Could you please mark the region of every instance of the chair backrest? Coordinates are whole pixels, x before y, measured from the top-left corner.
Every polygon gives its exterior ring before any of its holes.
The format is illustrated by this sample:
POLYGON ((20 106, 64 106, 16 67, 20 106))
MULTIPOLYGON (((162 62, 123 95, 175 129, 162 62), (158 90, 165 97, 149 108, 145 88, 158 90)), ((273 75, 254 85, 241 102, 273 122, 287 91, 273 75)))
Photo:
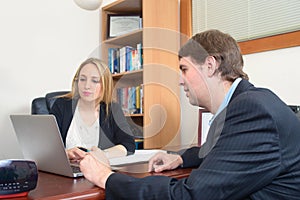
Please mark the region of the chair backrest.
POLYGON ((300 106, 298 105, 289 105, 289 106, 296 115, 300 121, 300 106))
POLYGON ((46 102, 46 98, 44 97, 40 97, 33 99, 33 100, 31 104, 31 114, 49 114, 49 110, 48 110, 46 102))
POLYGON ((55 92, 51 92, 46 94, 45 97, 38 97, 34 99, 33 100, 31 104, 31 114, 49 114, 50 110, 52 107, 56 99, 56 96, 59 96, 67 93, 70 91, 57 91, 55 92))
POLYGON ((45 97, 46 99, 47 110, 48 108, 49 112, 52 107, 55 101, 57 96, 60 96, 65 94, 69 92, 70 91, 59 91, 55 92, 47 93, 45 97))

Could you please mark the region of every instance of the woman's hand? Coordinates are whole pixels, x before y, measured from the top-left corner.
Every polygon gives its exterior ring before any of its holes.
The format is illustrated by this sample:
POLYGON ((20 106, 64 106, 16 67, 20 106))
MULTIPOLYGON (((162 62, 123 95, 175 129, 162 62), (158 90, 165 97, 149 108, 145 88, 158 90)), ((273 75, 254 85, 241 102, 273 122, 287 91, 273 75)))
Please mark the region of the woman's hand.
POLYGON ((67 154, 68 157, 71 163, 79 163, 81 159, 82 160, 86 154, 86 152, 82 150, 81 150, 77 147, 73 147, 73 148, 66 150, 67 154))
POLYGON ((127 149, 122 145, 116 145, 107 149, 103 150, 104 151, 107 158, 109 159, 117 157, 123 157, 127 155, 127 149))
POLYGON ((90 153, 92 154, 94 158, 95 158, 101 163, 106 166, 110 168, 110 164, 105 152, 103 151, 99 148, 95 146, 94 145, 91 149, 90 153))

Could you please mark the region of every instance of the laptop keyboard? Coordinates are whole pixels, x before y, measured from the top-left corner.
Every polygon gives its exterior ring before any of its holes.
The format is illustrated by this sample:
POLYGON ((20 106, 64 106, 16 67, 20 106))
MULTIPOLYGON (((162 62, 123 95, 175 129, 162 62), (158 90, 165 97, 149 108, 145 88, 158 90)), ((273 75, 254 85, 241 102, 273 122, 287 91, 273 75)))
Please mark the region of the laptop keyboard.
POLYGON ((71 166, 73 173, 77 173, 81 172, 79 166, 77 166, 71 165, 71 166))

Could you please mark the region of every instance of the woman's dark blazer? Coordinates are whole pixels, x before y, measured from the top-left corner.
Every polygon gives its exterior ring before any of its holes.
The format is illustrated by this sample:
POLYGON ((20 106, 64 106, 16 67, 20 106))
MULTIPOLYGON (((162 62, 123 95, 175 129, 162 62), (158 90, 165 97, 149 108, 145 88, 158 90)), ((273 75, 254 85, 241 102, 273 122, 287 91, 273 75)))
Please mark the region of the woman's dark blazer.
MULTIPOLYGON (((99 130, 99 141, 98 148, 104 149, 120 144, 124 146, 127 150, 127 154, 131 154, 135 152, 135 143, 134 139, 133 134, 120 106, 116 103, 111 103, 109 111, 109 115, 106 114, 106 104, 102 102, 100 103, 99 120, 100 127, 99 130)), ((64 144, 66 143, 66 139, 68 130, 70 126, 76 106, 78 101, 73 99, 63 98, 58 98, 54 103, 51 110, 50 109, 50 114, 53 114, 56 118, 62 137, 64 144)))
POLYGON ((300 121, 287 105, 269 90, 255 87, 246 80, 242 80, 236 89, 228 105, 215 119, 211 125, 205 145, 189 149, 182 154, 183 162, 183 167, 196 167, 188 178, 178 180, 173 178, 161 176, 152 176, 141 179, 130 177, 123 174, 115 173, 110 176, 106 183, 106 199, 176 199, 219 200, 223 199, 230 200, 250 199, 259 200, 279 199, 300 200, 300 121))

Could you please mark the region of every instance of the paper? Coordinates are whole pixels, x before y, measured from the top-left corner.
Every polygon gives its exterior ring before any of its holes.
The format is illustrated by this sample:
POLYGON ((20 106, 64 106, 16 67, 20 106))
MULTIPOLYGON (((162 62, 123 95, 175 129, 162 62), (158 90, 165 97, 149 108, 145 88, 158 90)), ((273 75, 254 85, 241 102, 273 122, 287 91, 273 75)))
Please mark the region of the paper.
POLYGON ((134 154, 129 156, 113 158, 109 159, 111 167, 112 166, 116 166, 128 164, 137 163, 148 162, 152 156, 159 152, 166 152, 165 150, 155 149, 153 150, 136 150, 134 154))

